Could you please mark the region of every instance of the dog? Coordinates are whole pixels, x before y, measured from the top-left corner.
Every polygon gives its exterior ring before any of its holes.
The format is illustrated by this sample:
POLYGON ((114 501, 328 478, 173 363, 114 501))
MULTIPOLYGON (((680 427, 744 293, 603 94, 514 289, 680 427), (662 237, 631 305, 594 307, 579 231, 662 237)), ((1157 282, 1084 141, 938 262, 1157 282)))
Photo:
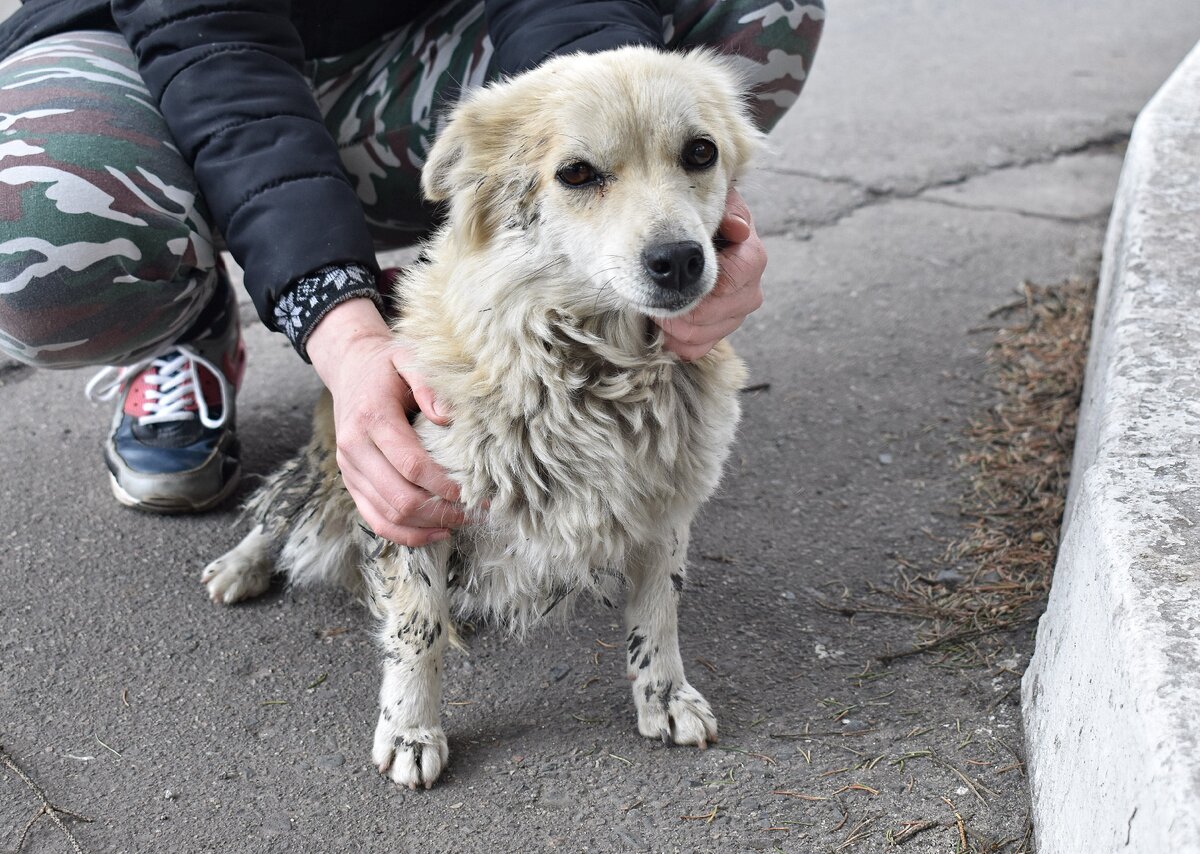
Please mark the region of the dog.
POLYGON ((446 541, 413 549, 379 539, 363 524, 336 468, 332 402, 327 392, 315 408, 313 438, 299 455, 268 478, 247 505, 255 526, 240 544, 206 568, 202 577, 213 600, 227 604, 265 591, 274 572, 298 583, 337 579, 360 591, 377 620, 384 661, 373 761, 395 784, 431 786, 447 763, 448 745, 440 720, 442 654, 456 639, 453 618, 491 619, 521 632, 552 611, 568 612, 574 599, 584 593, 610 604, 626 589, 627 667, 641 735, 702 748, 717 739, 717 723, 708 703, 685 677, 677 635, 677 602, 683 586, 690 522, 716 486, 737 426, 744 367, 725 341, 690 364, 665 351, 653 318, 685 314, 714 287, 718 274, 715 242, 728 191, 760 144, 730 61, 708 52, 668 53, 640 46, 566 56, 464 96, 433 144, 421 175, 424 195, 447 206, 446 218, 418 261, 396 281, 394 332, 454 419, 443 428, 417 415, 414 426, 425 448, 458 484, 471 521, 446 541))

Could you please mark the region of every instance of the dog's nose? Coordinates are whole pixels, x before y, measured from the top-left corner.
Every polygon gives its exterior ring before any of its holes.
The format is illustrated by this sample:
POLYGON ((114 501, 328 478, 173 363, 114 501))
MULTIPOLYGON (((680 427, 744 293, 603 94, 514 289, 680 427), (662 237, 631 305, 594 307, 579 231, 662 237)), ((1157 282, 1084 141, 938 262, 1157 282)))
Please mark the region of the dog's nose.
POLYGON ((656 285, 672 290, 681 291, 695 284, 703 273, 705 264, 704 252, 700 244, 694 241, 685 241, 653 245, 643 252, 643 262, 645 268, 656 285))

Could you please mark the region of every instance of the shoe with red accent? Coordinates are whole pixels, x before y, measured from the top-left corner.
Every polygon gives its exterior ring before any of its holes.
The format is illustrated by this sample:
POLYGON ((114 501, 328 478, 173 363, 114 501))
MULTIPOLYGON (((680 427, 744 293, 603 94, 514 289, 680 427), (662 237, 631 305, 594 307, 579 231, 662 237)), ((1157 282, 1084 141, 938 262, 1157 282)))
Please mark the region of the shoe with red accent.
POLYGON ((245 352, 237 322, 236 305, 230 305, 202 336, 126 367, 102 369, 88 384, 87 395, 94 400, 122 399, 104 450, 113 494, 121 504, 150 512, 169 513, 199 512, 216 506, 233 494, 240 476, 240 452, 235 431, 235 396, 245 366, 245 352))

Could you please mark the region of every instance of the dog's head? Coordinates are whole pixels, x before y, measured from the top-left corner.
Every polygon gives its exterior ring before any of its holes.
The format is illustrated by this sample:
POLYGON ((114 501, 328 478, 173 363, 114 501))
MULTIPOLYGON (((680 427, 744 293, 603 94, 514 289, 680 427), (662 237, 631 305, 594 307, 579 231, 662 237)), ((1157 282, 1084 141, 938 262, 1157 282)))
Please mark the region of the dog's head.
POLYGON ((666 53, 638 46, 556 58, 525 74, 471 93, 454 111, 432 149, 423 173, 423 191, 433 201, 450 201, 448 227, 456 238, 480 249, 521 243, 570 281, 587 283, 562 307, 584 312, 630 307, 646 315, 671 316, 688 310, 715 285, 717 271, 714 239, 732 180, 744 169, 761 138, 744 107, 741 82, 728 61, 708 52, 666 53))

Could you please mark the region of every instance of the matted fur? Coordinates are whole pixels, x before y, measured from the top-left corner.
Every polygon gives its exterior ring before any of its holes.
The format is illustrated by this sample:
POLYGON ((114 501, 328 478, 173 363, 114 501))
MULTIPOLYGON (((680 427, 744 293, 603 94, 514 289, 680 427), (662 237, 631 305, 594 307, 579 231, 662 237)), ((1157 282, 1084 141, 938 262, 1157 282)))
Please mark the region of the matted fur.
POLYGON ((685 312, 715 285, 717 263, 713 242, 728 190, 760 141, 741 103, 738 80, 725 61, 709 53, 669 54, 640 47, 554 59, 532 72, 473 93, 457 107, 430 154, 422 180, 427 197, 449 203, 446 224, 425 248, 424 258, 397 282, 395 333, 454 420, 445 428, 418 417, 415 426, 425 447, 458 484, 472 519, 449 540, 420 550, 381 543, 366 531, 336 471, 332 409, 327 394, 316 408, 313 438, 298 457, 269 478, 249 504, 256 526, 241 544, 204 570, 211 597, 225 603, 263 592, 274 570, 299 583, 331 578, 362 588, 379 625, 385 665, 373 759, 398 784, 431 785, 447 760, 447 744, 440 722, 440 662, 456 617, 489 617, 521 631, 549 612, 568 613, 573 597, 587 592, 609 602, 626 586, 628 666, 641 734, 703 747, 716 738, 716 722, 706 701, 686 680, 678 647, 675 609, 684 574, 689 526, 698 508, 715 488, 736 427, 743 366, 725 342, 696 362, 684 363, 662 349, 662 335, 647 316, 685 312), (704 248, 704 272, 688 293, 655 289, 642 254, 647 247, 693 240, 704 248), (709 169, 683 168, 680 151, 696 138, 715 142, 719 158, 709 169), (590 163, 603 180, 587 188, 569 187, 555 177, 564 164, 590 163))

